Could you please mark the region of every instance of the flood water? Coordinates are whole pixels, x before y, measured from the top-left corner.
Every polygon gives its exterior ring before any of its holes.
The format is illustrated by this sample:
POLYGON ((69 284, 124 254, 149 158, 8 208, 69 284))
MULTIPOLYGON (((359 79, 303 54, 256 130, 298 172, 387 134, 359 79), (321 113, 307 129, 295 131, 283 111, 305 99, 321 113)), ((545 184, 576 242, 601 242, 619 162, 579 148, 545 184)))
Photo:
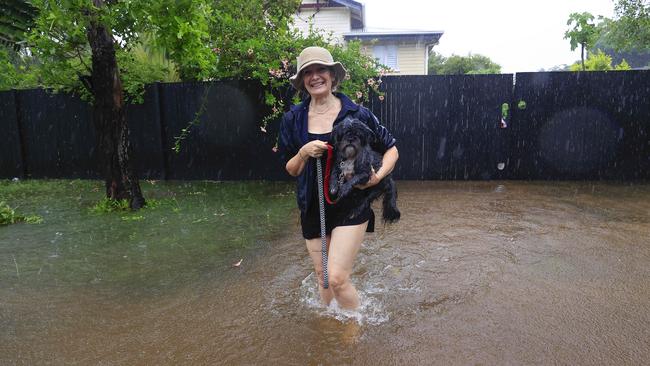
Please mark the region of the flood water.
MULTIPOLYGON (((650 185, 577 182, 403 182, 398 182, 401 222, 367 235, 352 278, 362 297, 361 311, 349 313, 319 305, 311 263, 299 232, 297 210, 292 210, 287 229, 263 236, 245 250, 231 249, 212 261, 188 256, 185 261, 202 263, 199 275, 182 277, 172 286, 149 288, 146 281, 137 287, 92 281, 86 284, 59 282, 45 284, 20 277, 14 250, 0 249, 4 283, 0 283, 0 364, 205 365, 417 365, 516 364, 629 365, 647 363, 650 356, 650 185), (242 258, 241 267, 231 266, 242 258)), ((218 241, 218 233, 204 227, 218 241)), ((184 236, 176 236, 179 245, 183 245, 184 236)), ((174 278, 174 268, 167 269, 174 278)))

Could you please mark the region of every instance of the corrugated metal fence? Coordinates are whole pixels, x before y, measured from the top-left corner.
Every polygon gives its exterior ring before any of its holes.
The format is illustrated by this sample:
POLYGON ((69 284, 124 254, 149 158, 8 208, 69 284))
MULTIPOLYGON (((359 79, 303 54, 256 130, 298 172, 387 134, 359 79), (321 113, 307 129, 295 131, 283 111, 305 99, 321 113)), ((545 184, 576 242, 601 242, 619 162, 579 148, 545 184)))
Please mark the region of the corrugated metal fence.
MULTIPOLYGON (((394 174, 397 178, 421 180, 458 179, 650 179, 650 71, 628 71, 624 72, 557 73, 521 73, 514 75, 412 76, 387 77, 383 79, 384 101, 372 100, 368 106, 397 138, 401 157, 394 174), (510 114, 506 120, 507 128, 501 128, 502 106, 508 102, 510 114)), ((258 124, 268 111, 264 105, 261 87, 250 81, 223 81, 211 83, 181 83, 148 85, 144 105, 129 105, 127 113, 140 177, 153 179, 278 180, 288 177, 271 148, 275 143, 276 123, 264 134, 258 124), (204 99, 208 106, 178 154, 172 151, 175 136, 194 118, 204 99)), ((43 90, 0 91, 0 126, 7 136, 0 148, 0 177, 63 178, 96 178, 95 153, 95 134, 88 105, 73 96, 61 94, 52 95, 43 90)))

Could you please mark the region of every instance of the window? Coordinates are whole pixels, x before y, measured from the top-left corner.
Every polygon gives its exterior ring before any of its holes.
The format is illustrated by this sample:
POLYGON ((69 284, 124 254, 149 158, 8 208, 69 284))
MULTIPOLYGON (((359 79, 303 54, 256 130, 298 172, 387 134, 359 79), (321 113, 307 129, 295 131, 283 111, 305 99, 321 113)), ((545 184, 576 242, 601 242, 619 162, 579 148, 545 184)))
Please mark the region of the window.
POLYGON ((391 68, 396 71, 399 71, 397 52, 397 45, 378 45, 373 47, 373 55, 378 61, 380 63, 391 68))

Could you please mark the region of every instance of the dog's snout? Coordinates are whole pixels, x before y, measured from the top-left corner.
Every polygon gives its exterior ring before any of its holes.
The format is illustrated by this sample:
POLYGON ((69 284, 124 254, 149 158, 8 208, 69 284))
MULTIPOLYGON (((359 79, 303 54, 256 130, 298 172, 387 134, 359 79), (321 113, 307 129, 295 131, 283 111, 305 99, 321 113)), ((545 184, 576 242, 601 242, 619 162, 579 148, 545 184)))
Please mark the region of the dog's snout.
POLYGON ((344 147, 343 151, 343 155, 347 158, 353 158, 356 154, 356 148, 352 145, 348 145, 344 147))

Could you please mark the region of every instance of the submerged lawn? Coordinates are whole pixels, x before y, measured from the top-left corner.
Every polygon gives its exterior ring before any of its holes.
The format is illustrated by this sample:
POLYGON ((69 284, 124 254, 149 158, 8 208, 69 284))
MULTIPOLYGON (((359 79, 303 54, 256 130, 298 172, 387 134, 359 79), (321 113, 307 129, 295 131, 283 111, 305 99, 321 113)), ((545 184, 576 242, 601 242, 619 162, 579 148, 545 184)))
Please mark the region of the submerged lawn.
POLYGON ((153 202, 151 207, 135 212, 93 213, 92 208, 103 196, 103 183, 98 181, 64 180, 30 180, 21 182, 0 181, 0 202, 4 201, 22 215, 40 215, 44 221, 39 224, 19 223, 0 227, 0 287, 24 285, 34 286, 71 285, 115 285, 128 288, 158 288, 180 284, 211 272, 229 269, 230 262, 265 246, 268 240, 288 229, 296 205, 291 183, 253 182, 141 182, 145 197, 153 202))

